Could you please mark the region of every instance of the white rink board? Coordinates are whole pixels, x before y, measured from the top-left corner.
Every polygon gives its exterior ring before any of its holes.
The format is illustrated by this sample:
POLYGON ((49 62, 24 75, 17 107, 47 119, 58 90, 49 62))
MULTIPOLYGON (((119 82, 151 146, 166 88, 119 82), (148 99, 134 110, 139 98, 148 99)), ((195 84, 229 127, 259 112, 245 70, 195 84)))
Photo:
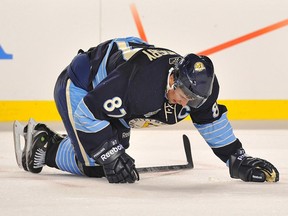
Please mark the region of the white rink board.
MULTIPOLYGON (((70 62, 80 48, 86 49, 110 38, 130 36, 139 36, 130 8, 131 3, 135 3, 141 19, 148 41, 159 46, 170 48, 183 55, 192 52, 197 53, 286 19, 288 12, 288 1, 284 0, 271 1, 267 0, 225 0, 215 1, 205 0, 201 1, 179 0, 147 0, 143 1, 137 0, 132 2, 127 0, 87 0, 83 1, 77 0, 27 0, 23 1, 15 0, 1 0, 0 15, 1 30, 0 44, 7 53, 13 54, 13 60, 0 60, 1 85, 0 100, 52 100, 54 84, 59 74, 70 62)), ((220 99, 287 99, 288 86, 286 82, 288 78, 288 67, 284 60, 288 58, 288 26, 282 28, 216 53, 211 55, 221 86, 220 99)))
POLYGON ((129 154, 135 158, 137 166, 163 165, 180 164, 185 163, 185 158, 180 136, 184 133, 188 135, 192 144, 192 150, 195 168, 193 170, 167 173, 147 174, 142 174, 140 181, 134 184, 110 184, 104 179, 98 179, 75 176, 45 167, 41 174, 31 174, 19 169, 15 160, 13 146, 13 136, 11 131, 2 131, 0 143, 1 147, 0 158, 0 189, 1 193, 0 202, 1 215, 10 216, 29 215, 58 216, 99 215, 142 216, 153 215, 166 216, 174 215, 189 216, 193 215, 214 216, 273 215, 286 216, 288 211, 288 175, 287 158, 288 150, 287 146, 288 130, 287 125, 280 129, 236 129, 235 133, 241 140, 248 154, 266 159, 272 162, 280 170, 280 183, 247 183, 229 178, 228 168, 218 159, 214 155, 195 129, 188 126, 183 129, 173 130, 168 129, 138 130, 132 131, 132 138, 129 154))

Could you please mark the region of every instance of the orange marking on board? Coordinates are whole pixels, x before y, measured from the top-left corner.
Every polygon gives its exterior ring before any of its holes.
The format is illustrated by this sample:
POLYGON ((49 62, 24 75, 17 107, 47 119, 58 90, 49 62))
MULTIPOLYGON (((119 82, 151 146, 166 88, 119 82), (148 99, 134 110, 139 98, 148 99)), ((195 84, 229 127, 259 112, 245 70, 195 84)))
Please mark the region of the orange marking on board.
POLYGON ((217 46, 211 48, 198 53, 200 55, 209 55, 213 53, 218 52, 224 49, 231 47, 235 45, 251 39, 261 35, 272 31, 285 26, 288 25, 288 19, 286 19, 284 20, 279 22, 263 28, 253 32, 240 37, 229 41, 221 44, 217 46))
POLYGON ((141 21, 136 7, 135 4, 131 4, 130 7, 135 23, 139 34, 141 39, 147 42, 148 42, 146 37, 144 29, 142 25, 142 22, 141 21))

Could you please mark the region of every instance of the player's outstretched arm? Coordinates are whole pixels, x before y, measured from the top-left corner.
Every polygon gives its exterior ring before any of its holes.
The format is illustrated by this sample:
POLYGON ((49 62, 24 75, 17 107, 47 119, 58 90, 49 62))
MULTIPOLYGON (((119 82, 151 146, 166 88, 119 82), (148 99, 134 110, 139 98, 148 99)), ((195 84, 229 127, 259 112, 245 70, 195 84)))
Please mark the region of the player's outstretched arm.
POLYGON ((135 163, 134 159, 130 157, 126 152, 125 154, 125 148, 120 144, 116 138, 112 138, 101 145, 92 155, 97 163, 103 166, 106 177, 109 183, 133 183, 139 180, 139 175, 135 167, 135 163))
POLYGON ((275 182, 279 181, 279 173, 277 169, 269 162, 265 160, 259 158, 255 158, 247 155, 244 150, 244 149, 241 148, 233 155, 230 156, 229 165, 230 176, 233 178, 239 178, 244 181, 261 182, 267 181, 268 182, 275 182))

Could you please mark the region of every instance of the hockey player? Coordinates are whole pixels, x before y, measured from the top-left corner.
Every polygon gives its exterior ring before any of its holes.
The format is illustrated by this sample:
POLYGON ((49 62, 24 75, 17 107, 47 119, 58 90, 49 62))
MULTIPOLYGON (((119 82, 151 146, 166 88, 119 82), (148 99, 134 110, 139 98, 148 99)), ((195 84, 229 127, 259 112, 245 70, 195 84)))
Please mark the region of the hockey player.
POLYGON ((189 115, 195 126, 216 155, 229 167, 230 176, 244 181, 261 182, 278 182, 279 174, 276 168, 266 160, 252 157, 246 154, 239 139, 237 139, 227 118, 227 108, 217 103, 219 86, 211 60, 207 57, 190 54, 184 57, 168 49, 155 47, 135 37, 128 37, 109 40, 85 52, 80 50, 78 54, 60 75, 55 85, 54 98, 68 135, 62 136, 52 131, 45 125, 40 123, 24 129, 27 151, 23 151, 22 160, 22 165, 25 170, 34 173, 39 173, 44 165, 79 175, 94 177, 106 177, 110 183, 132 183, 140 179, 139 178, 134 159, 124 151, 129 147, 130 128, 167 124, 174 124, 182 120, 189 115))

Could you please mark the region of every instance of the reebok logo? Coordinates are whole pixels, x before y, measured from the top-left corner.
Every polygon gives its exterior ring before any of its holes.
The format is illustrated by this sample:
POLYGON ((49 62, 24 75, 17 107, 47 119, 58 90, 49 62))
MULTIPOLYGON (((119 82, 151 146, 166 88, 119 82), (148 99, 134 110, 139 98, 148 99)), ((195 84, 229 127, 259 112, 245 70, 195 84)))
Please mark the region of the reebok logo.
POLYGON ((124 132, 122 133, 122 137, 123 139, 129 137, 130 137, 130 131, 128 132, 124 132))
POLYGON ((263 179, 263 177, 261 176, 252 175, 252 178, 257 179, 263 179))
POLYGON ((104 154, 101 155, 101 160, 104 162, 112 156, 116 154, 118 152, 124 149, 124 148, 120 143, 118 146, 114 147, 110 150, 104 154))

